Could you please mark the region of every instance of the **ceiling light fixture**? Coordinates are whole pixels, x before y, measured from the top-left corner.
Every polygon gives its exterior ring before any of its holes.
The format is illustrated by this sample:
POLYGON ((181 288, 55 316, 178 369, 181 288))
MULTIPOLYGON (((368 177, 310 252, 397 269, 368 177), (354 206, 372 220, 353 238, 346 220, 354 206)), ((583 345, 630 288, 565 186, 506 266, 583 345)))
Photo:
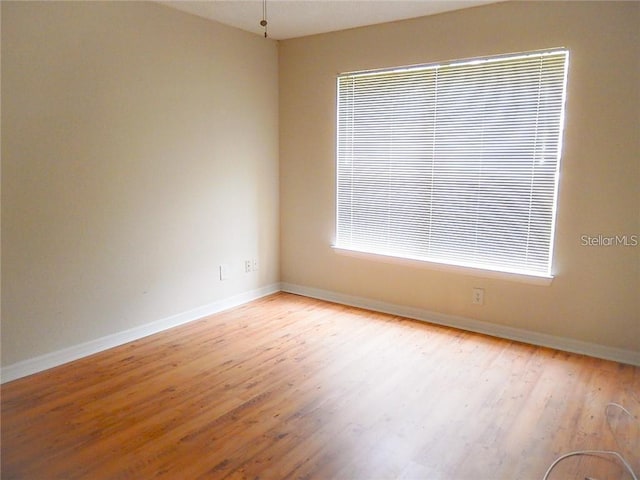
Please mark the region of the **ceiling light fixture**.
POLYGON ((261 21, 260 20, 260 24, 264 29, 264 37, 267 38, 268 36, 267 26, 268 24, 266 17, 267 19, 267 0, 263 0, 263 17, 261 21))

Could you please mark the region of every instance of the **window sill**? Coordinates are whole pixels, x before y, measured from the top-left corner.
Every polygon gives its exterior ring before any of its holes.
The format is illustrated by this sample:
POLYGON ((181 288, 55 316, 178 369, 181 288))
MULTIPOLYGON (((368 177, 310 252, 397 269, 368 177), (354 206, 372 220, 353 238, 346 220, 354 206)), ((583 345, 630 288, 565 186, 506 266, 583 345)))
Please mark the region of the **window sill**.
POLYGON ((332 246, 334 252, 338 254, 367 260, 399 265, 421 268, 476 277, 504 280, 534 285, 545 286, 551 285, 554 277, 521 273, 516 273, 459 265, 448 264, 429 261, 398 257, 371 252, 347 249, 342 247, 332 246))

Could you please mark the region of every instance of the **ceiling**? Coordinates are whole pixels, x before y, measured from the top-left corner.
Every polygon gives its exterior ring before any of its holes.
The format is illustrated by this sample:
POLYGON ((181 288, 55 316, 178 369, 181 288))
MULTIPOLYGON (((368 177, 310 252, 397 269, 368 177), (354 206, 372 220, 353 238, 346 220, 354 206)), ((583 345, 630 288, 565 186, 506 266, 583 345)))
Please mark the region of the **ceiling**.
MULTIPOLYGON (((429 15, 491 3, 500 0, 266 0, 269 38, 280 40, 352 28, 429 15)), ((259 24, 263 14, 263 0, 164 0, 159 2, 170 7, 216 21, 250 32, 263 35, 265 31, 259 24)))

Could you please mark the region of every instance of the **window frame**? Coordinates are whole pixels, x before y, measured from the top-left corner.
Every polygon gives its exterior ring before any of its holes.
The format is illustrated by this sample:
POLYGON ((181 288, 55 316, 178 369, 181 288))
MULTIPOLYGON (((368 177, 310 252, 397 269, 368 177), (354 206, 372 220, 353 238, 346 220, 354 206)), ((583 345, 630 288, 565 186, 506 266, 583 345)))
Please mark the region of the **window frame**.
POLYGON ((336 76, 336 122, 335 183, 335 234, 332 246, 337 253, 363 258, 372 258, 387 262, 414 265, 422 265, 439 270, 451 271, 495 278, 519 279, 528 283, 549 284, 555 273, 554 268, 555 248, 561 160, 563 152, 563 145, 567 104, 568 71, 569 65, 569 50, 563 47, 542 50, 457 60, 452 61, 343 73, 336 76), (341 102, 340 87, 340 79, 350 75, 371 75, 412 71, 410 70, 440 68, 450 66, 477 64, 521 58, 564 54, 564 72, 562 82, 562 96, 557 137, 557 155, 554 181, 553 202, 550 225, 550 234, 548 256, 548 268, 546 272, 532 271, 495 265, 477 265, 464 261, 460 262, 420 256, 390 254, 386 252, 359 248, 354 248, 338 243, 339 217, 340 133, 340 106, 341 102))

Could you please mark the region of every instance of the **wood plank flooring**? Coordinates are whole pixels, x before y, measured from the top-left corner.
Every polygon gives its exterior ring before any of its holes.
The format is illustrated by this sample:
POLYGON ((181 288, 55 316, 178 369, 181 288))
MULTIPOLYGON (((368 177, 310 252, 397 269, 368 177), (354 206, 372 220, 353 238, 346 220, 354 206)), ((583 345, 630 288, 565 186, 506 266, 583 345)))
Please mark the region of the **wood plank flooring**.
MULTIPOLYGON (((2 479, 360 479, 541 479, 550 463, 559 455, 577 449, 616 449, 640 472, 640 368, 507 341, 282 293, 114 349, 2 385, 2 479), (616 408, 604 409, 609 401, 619 403, 633 413, 635 420, 616 408)), ((548 479, 631 479, 616 460, 574 456, 561 462, 548 479)))

